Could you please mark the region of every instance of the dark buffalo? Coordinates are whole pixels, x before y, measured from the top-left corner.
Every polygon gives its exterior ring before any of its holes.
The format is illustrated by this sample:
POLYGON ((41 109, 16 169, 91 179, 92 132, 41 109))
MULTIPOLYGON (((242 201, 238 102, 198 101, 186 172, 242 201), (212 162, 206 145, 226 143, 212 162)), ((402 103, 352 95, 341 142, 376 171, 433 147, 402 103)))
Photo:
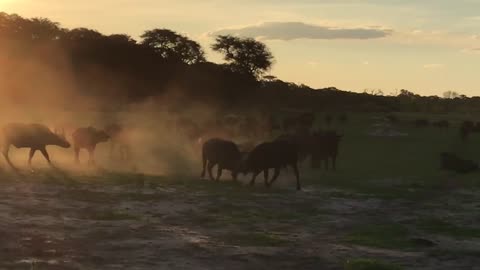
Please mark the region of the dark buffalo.
POLYGON ((312 162, 311 166, 315 169, 320 167, 320 162, 324 160, 326 169, 329 170, 329 160, 332 160, 333 168, 336 171, 336 164, 340 142, 343 135, 339 135, 334 131, 318 131, 312 134, 306 134, 284 135, 280 136, 275 140, 280 141, 287 141, 295 145, 298 155, 299 162, 302 162, 310 156, 312 162))
POLYGON ((333 116, 329 114, 328 113, 325 117, 325 124, 326 122, 327 126, 330 126, 332 124, 333 120, 333 116))
POLYGON ((424 128, 429 126, 430 125, 430 121, 426 119, 418 119, 414 121, 414 126, 418 128, 424 128))
POLYGON ((387 119, 390 123, 395 124, 399 123, 400 121, 398 117, 397 116, 393 114, 390 114, 386 116, 387 119))
POLYGON ((216 165, 218 166, 217 171, 217 175, 216 180, 218 181, 220 178, 224 169, 231 171, 232 177, 236 182, 240 168, 242 159, 242 155, 237 145, 233 142, 221 139, 215 138, 207 141, 203 144, 202 151, 203 171, 202 169, 201 177, 204 178, 207 170, 208 169, 209 176, 211 180, 214 180, 212 170, 216 165))
POLYGON ((304 134, 298 133, 296 134, 285 134, 281 135, 274 140, 277 141, 286 141, 294 145, 295 145, 298 156, 298 160, 300 163, 305 161, 306 159, 312 155, 313 146, 315 145, 315 138, 310 133, 304 134))
POLYGON ((254 173, 249 185, 254 185, 257 176, 263 171, 265 180, 265 184, 268 188, 277 180, 281 169, 290 166, 293 168, 297 183, 297 190, 301 189, 298 166, 298 154, 296 145, 292 144, 291 142, 278 140, 278 141, 263 143, 257 146, 248 156, 245 163, 244 171, 254 173), (274 169, 274 177, 268 182, 269 169, 274 169))
POLYGON ((95 162, 94 157, 94 152, 96 147, 98 143, 106 142, 111 138, 106 132, 102 130, 98 130, 92 127, 88 127, 86 128, 80 128, 75 131, 72 135, 75 155, 75 160, 78 164, 80 162, 79 158, 79 154, 81 149, 86 149, 89 153, 89 157, 88 164, 92 166, 95 162))
POLYGON ((127 130, 122 126, 118 124, 110 124, 105 127, 105 131, 111 139, 110 150, 110 158, 113 159, 115 155, 115 149, 119 154, 120 160, 131 160, 131 150, 130 143, 127 130))
POLYGON ((39 124, 10 123, 3 127, 3 146, 2 152, 9 164, 14 167, 10 160, 8 155, 11 144, 17 148, 30 148, 28 163, 30 166, 33 156, 38 149, 43 155, 50 165, 51 161, 45 146, 52 145, 59 146, 63 148, 69 148, 70 144, 66 139, 64 133, 60 134, 57 134, 53 132, 46 126, 39 124))
POLYGON ((460 129, 460 136, 462 140, 463 141, 467 141, 471 133, 474 132, 475 127, 475 123, 471 121, 465 121, 461 124, 460 129))
POLYGON ((432 123, 433 126, 439 128, 443 129, 447 129, 451 126, 450 125, 449 121, 445 120, 442 120, 432 123))
POLYGON ((336 171, 336 166, 340 143, 343 136, 338 134, 334 131, 330 131, 322 132, 321 131, 314 134, 314 144, 312 147, 312 168, 320 168, 320 162, 324 161, 326 170, 329 170, 329 161, 332 160, 332 169, 336 171))
POLYGON ((300 115, 289 118, 285 118, 283 121, 283 127, 285 131, 296 130, 296 131, 301 130, 306 131, 310 130, 313 126, 315 121, 315 114, 310 112, 311 113, 304 113, 300 115))
POLYGON ((452 153, 444 152, 445 153, 441 153, 441 168, 445 170, 453 171, 459 173, 470 173, 476 171, 479 167, 477 163, 470 160, 463 159, 452 153))
POLYGON ((345 114, 341 114, 338 119, 340 123, 344 124, 348 122, 348 116, 345 114))

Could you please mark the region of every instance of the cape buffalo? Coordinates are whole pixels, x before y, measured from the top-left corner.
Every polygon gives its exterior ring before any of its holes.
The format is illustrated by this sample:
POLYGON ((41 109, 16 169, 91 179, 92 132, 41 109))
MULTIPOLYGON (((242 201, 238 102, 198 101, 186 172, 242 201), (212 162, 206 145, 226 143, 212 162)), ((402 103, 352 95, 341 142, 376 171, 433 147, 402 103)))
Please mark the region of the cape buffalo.
POLYGON ((220 178, 224 169, 231 171, 232 177, 236 182, 242 159, 242 154, 236 144, 230 141, 216 138, 207 141, 203 144, 202 151, 203 169, 201 175, 204 179, 207 169, 211 180, 214 180, 212 173, 212 170, 214 166, 218 165, 217 171, 217 175, 216 180, 218 181, 220 178))
POLYGON ((263 143, 257 146, 248 156, 245 162, 244 171, 254 173, 249 185, 254 185, 257 176, 263 171, 265 180, 265 184, 268 188, 277 180, 281 169, 290 166, 293 168, 297 183, 297 190, 301 190, 298 166, 298 158, 297 147, 293 144, 287 141, 277 140, 278 141, 263 143), (274 177, 269 181, 268 180, 269 169, 274 169, 274 177))
POLYGON ((121 160, 131 160, 131 151, 130 144, 127 131, 124 127, 118 124, 110 124, 105 127, 105 131, 111 139, 110 150, 110 158, 113 159, 115 150, 118 150, 119 155, 121 160))
POLYGON ((111 138, 106 132, 102 130, 98 130, 92 127, 88 127, 86 128, 80 128, 75 131, 72 135, 75 154, 75 159, 76 163, 80 163, 79 158, 80 149, 85 148, 89 153, 89 159, 88 164, 91 165, 95 164, 94 157, 94 153, 96 146, 99 143, 106 142, 111 138))
POLYGON ((334 131, 328 131, 324 132, 318 132, 313 135, 315 139, 314 140, 314 144, 312 147, 312 168, 319 168, 319 162, 324 160, 326 170, 330 169, 329 168, 329 161, 331 158, 333 170, 336 170, 336 163, 339 149, 339 145, 343 136, 338 134, 334 131))
POLYGON ((474 131, 475 127, 475 123, 471 121, 465 121, 461 124, 460 129, 460 136, 462 140, 463 141, 469 140, 468 139, 469 137, 472 132, 474 131))
POLYGON ((11 145, 15 146, 17 148, 30 148, 28 163, 31 167, 31 162, 34 155, 37 150, 41 152, 50 165, 51 161, 45 146, 54 145, 64 148, 69 148, 70 144, 66 139, 64 133, 60 134, 53 133, 48 127, 40 124, 33 124, 11 123, 3 127, 3 146, 2 152, 10 166, 14 167, 9 158, 9 149, 11 145))
POLYGON ((439 120, 441 121, 434 122, 432 125, 435 127, 444 129, 448 129, 450 126, 450 125, 449 121, 445 120, 439 120))
POLYGON ((469 173, 478 170, 479 167, 477 163, 470 160, 467 160, 463 159, 452 153, 446 152, 442 153, 441 154, 441 168, 445 170, 448 170, 453 171, 459 173, 469 173))

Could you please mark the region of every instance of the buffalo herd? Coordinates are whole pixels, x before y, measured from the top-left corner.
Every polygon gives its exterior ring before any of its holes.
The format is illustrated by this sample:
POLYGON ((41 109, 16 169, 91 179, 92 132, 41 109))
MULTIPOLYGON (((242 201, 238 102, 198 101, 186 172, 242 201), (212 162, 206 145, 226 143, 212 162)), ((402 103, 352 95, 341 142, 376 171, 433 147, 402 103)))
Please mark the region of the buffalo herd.
MULTIPOLYGON (((223 170, 229 170, 233 179, 237 180, 238 175, 253 174, 249 185, 254 185, 255 181, 259 174, 263 172, 265 186, 270 187, 277 179, 282 169, 291 168, 294 174, 297 185, 297 190, 301 190, 299 167, 299 163, 310 157, 312 168, 319 168, 323 161, 326 169, 329 170, 329 162, 332 161, 332 168, 336 170, 336 162, 340 143, 342 136, 335 131, 325 131, 321 130, 313 131, 315 117, 313 113, 306 113, 298 116, 284 119, 283 123, 284 131, 284 135, 255 144, 250 147, 242 147, 242 145, 226 139, 215 136, 204 141, 202 147, 202 170, 201 177, 204 178, 208 171, 208 175, 211 180, 219 180, 222 175, 223 170), (215 166, 217 166, 217 173, 215 178, 212 171, 215 166), (270 180, 269 173, 273 169, 273 175, 270 180)), ((347 121, 347 116, 340 116, 341 122, 347 121)))
MULTIPOLYGON (((201 124, 189 118, 179 117, 168 130, 182 136, 192 144, 201 146, 202 171, 200 177, 205 178, 207 174, 211 180, 219 180, 224 170, 229 171, 233 180, 237 180, 239 175, 251 174, 250 184, 254 186, 257 176, 263 172, 265 186, 270 187, 277 179, 282 170, 290 168, 295 176, 297 189, 301 189, 299 166, 309 157, 312 169, 323 168, 336 170, 337 158, 343 135, 333 130, 315 129, 315 113, 303 113, 296 116, 284 118, 278 125, 272 116, 266 115, 259 117, 231 115, 226 115, 219 119, 201 124), (273 136, 273 131, 284 135, 273 136), (269 177, 270 170, 273 170, 273 177, 269 177), (212 171, 216 166, 216 176, 212 171)), ((40 151, 50 165, 51 161, 46 146, 73 147, 75 163, 80 163, 80 152, 83 148, 89 153, 88 164, 95 165, 94 153, 98 144, 110 141, 110 156, 113 160, 117 155, 121 161, 130 161, 132 153, 127 130, 120 124, 111 124, 102 129, 91 127, 78 128, 71 133, 71 143, 67 140, 64 128, 52 130, 42 124, 30 124, 12 123, 4 126, 2 130, 2 153, 8 163, 15 168, 9 157, 10 146, 30 149, 28 161, 29 166, 36 151, 40 151)), ((477 169, 476 164, 450 153, 442 153, 440 157, 442 169, 465 173, 477 169)), ((430 126, 446 130, 451 126, 447 120, 431 121, 424 119, 413 120, 413 125, 418 128, 424 128, 430 126)), ((460 126, 460 138, 466 142, 472 132, 480 132, 480 124, 465 120, 460 126)), ((349 120, 346 114, 335 116, 328 114, 324 117, 326 126, 330 126, 335 118, 342 125, 349 120)), ((402 123, 396 115, 387 115, 387 119, 392 123, 402 123)))
POLYGON ((99 130, 92 127, 83 128, 79 128, 74 131, 72 135, 72 144, 67 140, 66 135, 63 129, 51 131, 47 126, 40 124, 11 123, 6 125, 2 129, 2 153, 11 167, 15 168, 9 157, 9 150, 12 145, 17 148, 30 148, 28 163, 30 167, 35 152, 39 150, 50 165, 51 163, 50 157, 45 146, 58 146, 64 148, 69 148, 73 145, 75 157, 75 161, 79 163, 79 154, 81 149, 86 149, 89 153, 89 157, 88 164, 95 164, 94 153, 97 144, 111 140, 113 144, 121 135, 122 131, 117 129, 114 133, 109 126, 104 130, 99 130))

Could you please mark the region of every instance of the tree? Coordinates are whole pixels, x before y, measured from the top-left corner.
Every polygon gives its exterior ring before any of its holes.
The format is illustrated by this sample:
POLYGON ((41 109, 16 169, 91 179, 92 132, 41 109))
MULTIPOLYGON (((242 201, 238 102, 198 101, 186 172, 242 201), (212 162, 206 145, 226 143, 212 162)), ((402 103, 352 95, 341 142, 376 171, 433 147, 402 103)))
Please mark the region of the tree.
POLYGON ((443 97, 446 99, 453 99, 457 98, 461 96, 460 94, 454 91, 447 91, 443 93, 443 97))
POLYGON ((177 60, 187 64, 194 64, 204 62, 206 61, 204 52, 200 45, 197 42, 175 32, 167 29, 153 29, 145 32, 141 37, 143 39, 141 43, 146 46, 152 48, 164 58, 173 60, 177 60))
POLYGON ((271 68, 273 64, 274 58, 272 54, 265 44, 258 41, 252 38, 241 38, 228 35, 221 35, 216 38, 216 42, 212 45, 212 49, 215 51, 223 54, 225 61, 230 64, 234 70, 252 75, 257 78, 260 78, 260 76, 271 68))

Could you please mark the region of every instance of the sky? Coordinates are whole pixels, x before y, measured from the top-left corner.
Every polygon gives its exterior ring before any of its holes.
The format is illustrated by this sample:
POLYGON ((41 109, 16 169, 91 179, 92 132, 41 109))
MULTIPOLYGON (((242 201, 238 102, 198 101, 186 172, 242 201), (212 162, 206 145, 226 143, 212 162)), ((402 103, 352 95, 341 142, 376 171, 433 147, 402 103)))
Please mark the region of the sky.
POLYGON ((25 17, 47 17, 69 28, 86 27, 98 30, 106 34, 125 33, 137 38, 147 29, 158 28, 168 28, 188 36, 203 45, 210 61, 221 62, 221 56, 208 49, 216 34, 230 34, 253 37, 267 44, 275 57, 275 63, 270 73, 285 81, 303 83, 315 88, 336 87, 340 89, 361 92, 367 89, 382 89, 385 94, 392 94, 401 89, 407 89, 422 95, 441 95, 446 91, 455 91, 468 96, 480 96, 480 0, 244 0, 240 1, 226 0, 83 0, 0 0, 0 10, 9 13, 16 13, 25 17))

